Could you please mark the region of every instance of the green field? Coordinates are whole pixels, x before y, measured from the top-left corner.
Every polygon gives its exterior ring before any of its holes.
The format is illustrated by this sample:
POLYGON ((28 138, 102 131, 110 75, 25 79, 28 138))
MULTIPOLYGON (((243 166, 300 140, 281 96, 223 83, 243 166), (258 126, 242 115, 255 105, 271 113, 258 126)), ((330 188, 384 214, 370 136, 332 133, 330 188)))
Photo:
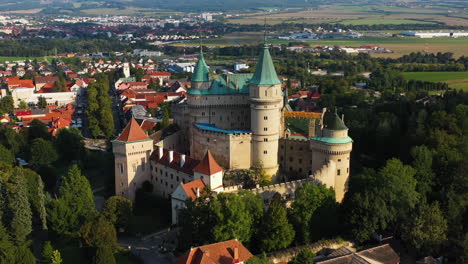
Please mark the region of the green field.
POLYGON ((46 57, 1 57, 0 55, 0 62, 10 61, 8 62, 17 61, 28 60, 32 60, 36 59, 38 61, 48 61, 48 58, 46 57))
POLYGON ((416 20, 402 19, 390 19, 369 18, 365 19, 356 19, 346 20, 338 23, 341 23, 339 24, 356 25, 365 25, 390 24, 394 25, 407 24, 434 24, 433 22, 416 20))
POLYGON ((468 72, 407 72, 402 75, 408 80, 416 80, 432 82, 444 82, 448 84, 450 88, 463 90, 468 91, 468 72))

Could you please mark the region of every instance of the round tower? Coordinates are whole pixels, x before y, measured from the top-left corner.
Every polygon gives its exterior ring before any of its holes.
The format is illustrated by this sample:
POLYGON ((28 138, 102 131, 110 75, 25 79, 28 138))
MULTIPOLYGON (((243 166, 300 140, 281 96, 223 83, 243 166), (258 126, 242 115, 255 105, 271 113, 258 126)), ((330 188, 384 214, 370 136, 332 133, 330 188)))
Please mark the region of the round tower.
POLYGON ((252 166, 262 165, 267 174, 272 176, 273 181, 275 181, 279 166, 278 163, 278 152, 281 118, 281 110, 283 106, 283 100, 281 86, 281 82, 277 76, 267 45, 265 44, 260 55, 259 60, 257 64, 255 73, 249 83, 250 92, 251 123, 252 137, 251 152, 252 166))
POLYGON ((341 202, 347 189, 350 167, 350 154, 352 150, 352 140, 348 135, 348 129, 341 118, 337 115, 336 111, 325 110, 322 116, 321 125, 317 132, 317 135, 311 139, 312 161, 312 171, 316 172, 328 165, 327 169, 329 174, 321 180, 329 187, 333 187, 335 191, 336 201, 341 202))

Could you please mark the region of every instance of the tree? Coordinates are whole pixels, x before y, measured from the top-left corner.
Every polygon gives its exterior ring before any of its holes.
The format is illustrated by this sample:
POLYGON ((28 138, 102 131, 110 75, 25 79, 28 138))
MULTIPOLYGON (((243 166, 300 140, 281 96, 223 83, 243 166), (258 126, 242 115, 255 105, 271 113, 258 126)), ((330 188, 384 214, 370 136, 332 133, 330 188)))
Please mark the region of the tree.
POLYGON ((52 92, 66 92, 67 90, 67 88, 64 82, 59 79, 55 81, 52 88, 52 92))
POLYGON ((51 263, 52 258, 54 250, 54 249, 50 241, 45 241, 43 245, 42 254, 41 252, 42 263, 49 264, 51 263))
POLYGON ((28 109, 30 108, 28 104, 24 101, 20 100, 19 104, 19 108, 22 109, 28 109))
POLYGON ((251 258, 246 261, 246 264, 269 264, 273 263, 266 255, 264 252, 261 257, 257 257, 255 256, 251 258))
POLYGON ((51 257, 51 262, 49 263, 54 264, 61 264, 62 262, 62 260, 60 252, 58 250, 54 250, 51 257))
POLYGON ((31 156, 30 163, 33 168, 37 168, 46 167, 50 165, 55 162, 58 158, 57 152, 50 141, 45 140, 41 138, 36 138, 38 139, 33 140, 31 148, 31 156))
POLYGON ((15 255, 16 247, 12 240, 12 239, 9 233, 3 225, 3 224, 0 220, 0 263, 4 264, 11 263, 15 263, 15 255))
POLYGON ((440 254, 440 250, 447 240, 447 231, 448 227, 447 222, 439 208, 439 204, 436 202, 430 205, 423 203, 419 206, 409 221, 405 225, 403 233, 403 239, 407 241, 418 250, 421 256, 440 254))
POLYGON ((48 214, 49 218, 49 227, 58 234, 72 234, 77 231, 82 224, 93 217, 96 213, 92 191, 88 180, 82 175, 80 170, 77 165, 72 165, 69 169, 66 177, 64 177, 58 191, 59 199, 55 199, 50 202, 48 214))
POLYGON ((15 160, 13 153, 2 145, 0 145, 0 161, 10 164, 13 164, 15 160))
POLYGON ((33 223, 41 225, 42 229, 45 230, 47 229, 46 209, 45 207, 46 199, 44 189, 44 184, 40 176, 35 172, 29 169, 22 169, 23 173, 27 183, 28 191, 28 197, 31 207, 33 214, 33 223))
POLYGON ((100 216, 84 224, 80 229, 78 236, 80 239, 82 246, 93 249, 94 251, 93 263, 115 263, 115 260, 113 256, 114 251, 117 250, 117 237, 115 229, 113 225, 102 216, 100 216))
POLYGON ((432 165, 433 159, 431 151, 427 147, 423 145, 424 146, 418 146, 414 147, 411 151, 411 155, 414 159, 412 165, 416 172, 415 177, 417 184, 416 188, 419 193, 424 196, 431 191, 435 175, 432 169, 432 165))
POLYGON ((217 223, 213 228, 213 233, 215 241, 224 241, 236 238, 243 242, 249 242, 252 234, 252 217, 246 209, 246 205, 240 196, 220 193, 213 202, 213 209, 218 219, 217 223))
POLYGON ((116 261, 112 251, 108 248, 97 248, 93 257, 92 262, 94 264, 116 264, 116 261))
POLYGON ((48 104, 46 100, 47 99, 41 96, 38 99, 37 107, 41 109, 44 109, 47 105, 48 104))
POLYGON ((315 256, 316 256, 310 249, 306 248, 304 248, 295 256, 291 262, 288 263, 293 264, 313 264, 315 256))
POLYGON ((15 168, 9 176, 7 182, 6 190, 7 204, 7 209, 5 213, 5 223, 8 223, 8 228, 13 236, 14 240, 20 242, 25 241, 27 236, 32 232, 32 213, 28 197, 28 191, 24 177, 24 176, 20 168, 15 168))
POLYGON ((16 254, 16 261, 13 263, 32 264, 36 264, 37 262, 34 255, 31 251, 30 248, 25 245, 21 245, 17 247, 16 254))
POLYGON ((13 111, 14 107, 14 101, 12 97, 13 96, 5 96, 1 99, 0 100, 0 114, 9 113, 13 111))
POLYGON ((169 126, 170 124, 169 118, 170 120, 170 118, 168 106, 164 106, 166 107, 162 107, 163 113, 163 119, 161 123, 161 129, 163 129, 169 126))
POLYGON ((35 139, 40 138, 47 140, 51 140, 51 136, 46 125, 42 122, 36 119, 34 119, 34 121, 33 119, 29 125, 28 132, 29 141, 30 140, 31 141, 35 139))
POLYGON ((69 162, 75 160, 80 160, 85 151, 84 146, 83 138, 78 128, 72 127, 68 127, 70 128, 65 128, 59 129, 57 133, 56 144, 58 152, 61 158, 69 162))
POLYGON ((133 206, 132 201, 120 196, 113 196, 108 199, 105 203, 102 212, 103 216, 110 222, 112 223, 119 232, 124 232, 128 226, 132 213, 133 206))
POLYGON ((260 233, 260 250, 266 252, 282 249, 287 247, 294 241, 295 232, 292 225, 288 221, 287 217, 286 210, 281 203, 276 202, 272 202, 266 213, 263 218, 262 223, 262 228, 259 233, 260 233))
POLYGON ((310 226, 312 217, 317 209, 328 200, 335 203, 335 198, 334 191, 325 187, 307 182, 295 191, 295 198, 291 207, 291 221, 295 227, 297 236, 296 238, 301 244, 311 243, 311 229, 314 228, 310 226))

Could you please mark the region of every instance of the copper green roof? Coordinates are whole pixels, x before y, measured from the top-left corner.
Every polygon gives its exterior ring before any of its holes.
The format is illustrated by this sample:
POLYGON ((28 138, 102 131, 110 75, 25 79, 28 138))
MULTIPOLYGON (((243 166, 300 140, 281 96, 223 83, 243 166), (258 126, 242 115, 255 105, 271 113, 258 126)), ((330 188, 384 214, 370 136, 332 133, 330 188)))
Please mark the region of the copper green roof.
POLYGON ((265 44, 263 48, 256 66, 256 69, 253 77, 250 83, 257 85, 274 85, 282 83, 278 78, 275 69, 271 56, 268 49, 268 45, 265 44))
POLYGON ((350 137, 340 138, 322 137, 316 136, 310 139, 313 140, 325 143, 332 144, 344 144, 353 142, 353 141, 350 137))
POLYGON ((323 120, 324 128, 331 130, 346 130, 348 129, 345 125, 341 118, 340 118, 336 112, 331 112, 333 111, 329 110, 324 114, 323 120))
POLYGON ((222 95, 249 94, 249 82, 253 75, 249 73, 239 74, 229 74, 229 76, 225 74, 219 75, 211 84, 210 89, 189 89, 188 92, 189 95, 222 95))
POLYGON ((203 54, 201 52, 197 62, 191 81, 194 82, 209 82, 209 72, 208 67, 204 59, 203 54))

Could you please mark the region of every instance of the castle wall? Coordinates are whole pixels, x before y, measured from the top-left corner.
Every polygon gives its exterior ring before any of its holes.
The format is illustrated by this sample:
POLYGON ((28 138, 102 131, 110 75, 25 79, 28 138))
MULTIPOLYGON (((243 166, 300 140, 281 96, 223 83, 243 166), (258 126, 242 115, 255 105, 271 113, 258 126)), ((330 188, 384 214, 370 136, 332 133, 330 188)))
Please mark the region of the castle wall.
POLYGON ((226 169, 246 169, 251 167, 250 159, 251 143, 250 144, 251 135, 246 133, 244 134, 228 134, 217 132, 201 130, 193 127, 191 150, 191 157, 195 159, 202 160, 209 149, 219 165, 226 169))
POLYGON ((181 171, 166 166, 151 160, 151 176, 148 180, 152 183, 154 188, 153 191, 156 194, 163 197, 170 197, 177 187, 180 182, 185 183, 195 180, 194 179, 193 175, 187 174, 181 171))
POLYGON ((279 160, 282 172, 286 174, 290 177, 295 176, 303 178, 307 177, 312 174, 312 153, 310 149, 310 144, 309 140, 291 139, 285 138, 281 138, 279 142, 280 142, 279 154, 279 160))
POLYGON ((184 150, 183 143, 181 143, 184 137, 181 131, 178 131, 166 137, 155 144, 156 146, 166 148, 164 149, 172 150, 177 152, 184 153, 183 150, 184 150))
POLYGON ((153 140, 146 140, 144 141, 130 142, 124 143, 126 142, 113 141, 113 150, 115 158, 115 191, 116 195, 120 195, 126 197, 127 199, 134 200, 136 190, 141 186, 143 182, 149 179, 150 173, 150 165, 149 158, 153 149, 153 140))

